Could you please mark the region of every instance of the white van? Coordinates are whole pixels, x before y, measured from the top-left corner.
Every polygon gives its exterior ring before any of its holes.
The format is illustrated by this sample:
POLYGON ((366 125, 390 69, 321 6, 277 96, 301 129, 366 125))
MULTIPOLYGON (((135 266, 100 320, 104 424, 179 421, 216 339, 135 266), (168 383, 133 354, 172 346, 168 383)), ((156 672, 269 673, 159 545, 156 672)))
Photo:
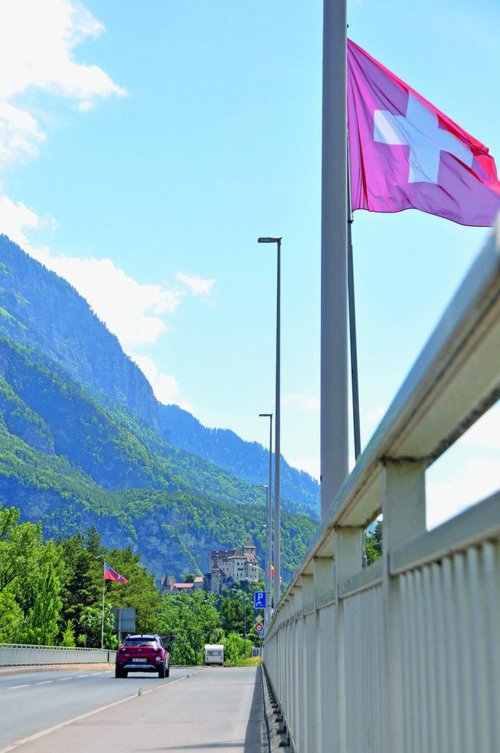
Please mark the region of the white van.
POLYGON ((205 658, 205 665, 215 664, 224 665, 224 646, 221 644, 205 644, 204 654, 205 658))

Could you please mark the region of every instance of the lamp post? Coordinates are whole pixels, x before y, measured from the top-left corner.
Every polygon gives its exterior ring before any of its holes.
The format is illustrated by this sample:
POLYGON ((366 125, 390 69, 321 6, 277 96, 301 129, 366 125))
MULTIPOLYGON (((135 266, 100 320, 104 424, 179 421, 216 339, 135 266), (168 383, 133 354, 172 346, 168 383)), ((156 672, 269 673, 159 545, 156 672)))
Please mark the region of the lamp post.
POLYGON ((274 243, 277 247, 277 285, 276 308, 276 367, 275 390, 275 461, 274 498, 275 508, 274 531, 274 608, 276 609, 280 599, 280 483, 280 338, 281 280, 281 243, 282 237, 258 237, 258 243, 274 243))
MULTIPOLYGON (((272 425, 273 413, 262 413, 258 416, 269 418, 269 479, 267 488, 266 511, 267 515, 266 532, 266 592, 267 596, 266 601, 271 599, 271 578, 272 550, 272 425)), ((267 628, 271 615, 271 603, 267 604, 265 612, 265 627, 267 628)))

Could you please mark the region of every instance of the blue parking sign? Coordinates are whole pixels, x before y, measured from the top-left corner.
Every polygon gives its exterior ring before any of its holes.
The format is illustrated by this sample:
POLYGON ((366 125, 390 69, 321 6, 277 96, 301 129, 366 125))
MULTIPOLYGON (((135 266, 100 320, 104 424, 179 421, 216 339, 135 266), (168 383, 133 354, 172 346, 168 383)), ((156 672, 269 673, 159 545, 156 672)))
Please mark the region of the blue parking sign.
POLYGON ((254 593, 254 609, 261 609, 266 607, 266 592, 263 592, 257 591, 255 592, 254 593))

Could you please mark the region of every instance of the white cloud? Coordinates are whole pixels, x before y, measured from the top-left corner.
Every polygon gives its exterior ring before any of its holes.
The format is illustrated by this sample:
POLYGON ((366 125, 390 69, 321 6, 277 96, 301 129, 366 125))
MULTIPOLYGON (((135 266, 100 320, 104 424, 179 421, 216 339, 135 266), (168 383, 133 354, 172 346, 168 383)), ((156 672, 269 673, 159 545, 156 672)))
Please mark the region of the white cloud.
POLYGON ((44 137, 34 116, 16 101, 21 96, 27 91, 37 90, 73 100, 80 110, 90 109, 97 100, 127 94, 99 66, 75 62, 73 55, 75 47, 88 38, 95 38, 103 32, 104 28, 77 0, 16 0, 16 2, 0 2, 0 159, 5 165, 37 154, 37 146, 44 137))
POLYGON ((461 438, 461 442, 468 446, 473 446, 478 449, 484 449, 498 451, 500 452, 500 406, 498 403, 481 417, 461 438))
POLYGON ((40 219, 38 215, 27 207, 23 202, 15 202, 5 195, 0 195, 0 232, 6 235, 15 242, 24 247, 28 245, 25 229, 29 228, 33 229, 39 227, 40 223, 40 219))
POLYGON ((467 507, 484 499, 497 491, 499 486, 499 463, 498 458, 489 458, 474 456, 462 463, 455 466, 456 471, 453 478, 445 481, 431 481, 426 485, 427 508, 427 526, 432 528, 457 514, 467 507))
POLYGON ((206 297, 210 296, 215 283, 215 279, 207 279, 194 275, 190 275, 183 272, 177 272, 177 280, 185 285, 195 295, 206 297))
POLYGON ((21 161, 25 158, 35 156, 37 152, 37 145, 46 138, 39 129, 35 118, 26 111, 5 102, 0 102, 0 164, 5 165, 21 161))
POLYGON ((318 481, 320 477, 320 462, 319 458, 299 457, 289 461, 292 467, 297 468, 306 472, 318 481))
POLYGON ((168 314, 174 314, 185 294, 182 290, 169 288, 164 284, 143 284, 136 281, 110 259, 93 257, 81 259, 62 255, 52 256, 47 250, 31 249, 30 253, 47 267, 70 282, 88 302, 96 313, 119 339, 124 347, 140 344, 153 344, 168 329, 163 317, 168 314))
POLYGON ((174 402, 178 399, 179 391, 179 386, 175 377, 171 375, 163 374, 159 371, 153 359, 147 356, 130 353, 131 358, 135 361, 146 377, 151 385, 157 399, 164 404, 169 404, 174 402))
POLYGON ((98 66, 78 63, 73 58, 73 49, 86 39, 98 37, 104 30, 103 25, 93 17, 83 5, 75 0, 16 0, 16 3, 0 3, 0 60, 1 70, 10 72, 0 77, 0 98, 9 98, 30 88, 35 88, 83 101, 125 94, 124 90, 113 82, 109 76, 98 66))
POLYGON ((118 338, 125 349, 129 346, 154 343, 169 329, 164 317, 174 315, 182 301, 190 295, 199 295, 202 290, 207 297, 215 281, 193 276, 180 272, 176 276, 176 283, 170 286, 165 283, 140 283, 109 259, 91 257, 83 259, 62 254, 53 255, 49 248, 32 245, 28 239, 29 231, 44 226, 56 227, 55 219, 49 217, 41 218, 22 202, 15 202, 0 192, 0 231, 24 248, 31 256, 68 281, 87 301, 99 317, 118 338), (186 279, 197 281, 195 285, 185 284, 186 279))

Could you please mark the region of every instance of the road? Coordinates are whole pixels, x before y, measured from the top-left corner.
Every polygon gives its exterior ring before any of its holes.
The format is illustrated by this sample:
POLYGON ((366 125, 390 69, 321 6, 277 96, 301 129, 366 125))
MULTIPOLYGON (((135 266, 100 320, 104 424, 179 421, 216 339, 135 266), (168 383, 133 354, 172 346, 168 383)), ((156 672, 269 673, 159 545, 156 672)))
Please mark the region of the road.
POLYGON ((138 673, 122 680, 115 680, 114 670, 87 670, 83 669, 44 671, 37 670, 0 676, 0 751, 10 744, 95 709, 137 694, 140 687, 142 692, 193 673, 196 668, 182 669, 172 668, 170 679, 159 680, 155 674, 138 673))
POLYGON ((172 668, 170 677, 160 681, 155 675, 137 674, 118 680, 110 670, 42 671, 0 676, 0 753, 16 750, 22 753, 52 753, 65 750, 75 753, 131 753, 137 751, 185 751, 209 753, 262 753, 266 751, 260 683, 256 681, 256 668, 172 668))

